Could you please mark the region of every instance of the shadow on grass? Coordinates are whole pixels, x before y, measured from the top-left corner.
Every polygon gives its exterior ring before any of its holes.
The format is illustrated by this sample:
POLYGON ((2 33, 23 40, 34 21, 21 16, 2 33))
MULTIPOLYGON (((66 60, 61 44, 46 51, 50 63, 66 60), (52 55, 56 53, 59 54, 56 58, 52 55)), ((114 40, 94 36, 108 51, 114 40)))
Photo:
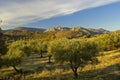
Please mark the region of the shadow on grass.
POLYGON ((115 49, 114 53, 120 52, 120 49, 116 50, 115 49))
MULTIPOLYGON (((78 79, 76 79, 74 78, 72 73, 68 73, 64 74, 61 72, 61 73, 50 76, 45 75, 47 76, 44 77, 36 78, 30 78, 26 79, 23 77, 19 75, 17 75, 13 74, 16 76, 10 76, 10 78, 6 77, 7 78, 0 78, 0 80, 120 80, 120 64, 116 64, 114 65, 108 66, 104 68, 96 70, 92 70, 79 72, 79 76, 78 79)), ((26 73, 24 76, 27 75, 26 73)), ((31 74, 30 72, 29 74, 31 74)))
POLYGON ((64 74, 60 73, 62 74, 57 74, 54 76, 47 77, 47 74, 46 77, 36 78, 32 79, 35 80, 120 80, 120 64, 116 64, 114 65, 113 65, 106 67, 102 69, 95 70, 91 70, 82 72, 79 72, 79 76, 78 79, 76 79, 72 76, 74 75, 70 73, 68 74, 64 74))
POLYGON ((113 59, 120 58, 120 54, 112 57, 113 59))
POLYGON ((80 73, 80 77, 83 78, 80 80, 120 80, 120 64, 114 64, 116 65, 112 65, 101 69, 96 70, 92 70, 83 72, 80 73))

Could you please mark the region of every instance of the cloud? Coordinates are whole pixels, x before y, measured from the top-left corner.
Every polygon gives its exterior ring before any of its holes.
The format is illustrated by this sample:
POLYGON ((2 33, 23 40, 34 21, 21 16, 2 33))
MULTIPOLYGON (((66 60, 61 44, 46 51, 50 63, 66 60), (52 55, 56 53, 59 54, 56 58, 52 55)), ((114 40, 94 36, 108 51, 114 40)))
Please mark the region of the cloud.
POLYGON ((98 7, 100 6, 109 4, 115 2, 120 1, 118 0, 0 0, 0 17, 3 21, 2 26, 17 26, 27 24, 38 21, 54 17, 59 16, 61 16, 71 14, 76 12, 79 11, 90 8, 98 7))

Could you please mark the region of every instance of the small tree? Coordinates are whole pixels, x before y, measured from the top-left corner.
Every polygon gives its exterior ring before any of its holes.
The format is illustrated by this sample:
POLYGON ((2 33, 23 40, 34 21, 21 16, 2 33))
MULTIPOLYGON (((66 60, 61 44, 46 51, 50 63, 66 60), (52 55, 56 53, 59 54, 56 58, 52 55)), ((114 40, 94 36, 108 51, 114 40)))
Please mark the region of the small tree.
POLYGON ((49 42, 48 46, 47 51, 48 63, 51 63, 51 59, 53 55, 51 52, 51 50, 52 42, 49 42))
POLYGON ((52 42, 52 46, 51 44, 49 52, 53 53, 53 55, 56 61, 61 62, 65 62, 63 61, 69 62, 71 68, 74 73, 74 75, 77 79, 78 75, 77 71, 80 66, 81 68, 85 66, 85 65, 94 61, 97 60, 96 58, 98 51, 97 46, 94 42, 86 40, 71 40, 63 39, 65 40, 60 40, 52 42))
POLYGON ((33 49, 35 53, 38 52, 36 53, 40 53, 40 57, 43 58, 43 53, 47 52, 47 42, 39 40, 32 40, 29 42, 29 47, 30 45, 31 49, 33 49))
POLYGON ((43 58, 43 53, 46 53, 47 51, 47 45, 48 43, 44 41, 39 41, 36 46, 37 47, 37 51, 41 52, 40 53, 40 57, 43 58))
POLYGON ((9 49, 6 55, 5 55, 1 58, 3 59, 5 64, 3 65, 12 66, 17 73, 21 73, 22 75, 22 69, 17 69, 17 67, 15 67, 21 63, 23 58, 29 56, 31 52, 31 49, 25 44, 23 43, 25 42, 19 41, 15 41, 17 42, 13 42, 9 47, 9 49))

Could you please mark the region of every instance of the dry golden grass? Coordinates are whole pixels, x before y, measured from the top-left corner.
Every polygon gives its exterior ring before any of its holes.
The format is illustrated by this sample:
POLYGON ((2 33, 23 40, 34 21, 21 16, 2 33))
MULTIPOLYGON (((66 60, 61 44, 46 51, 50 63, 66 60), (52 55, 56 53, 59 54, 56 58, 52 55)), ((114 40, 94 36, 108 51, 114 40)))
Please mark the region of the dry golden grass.
MULTIPOLYGON (((26 59, 24 59, 22 64, 17 67, 19 67, 23 69, 25 71, 30 71, 30 73, 25 75, 22 79, 23 80, 75 80, 73 76, 73 74, 67 63, 61 64, 59 64, 55 63, 53 59, 52 58, 52 63, 46 63, 48 62, 48 58, 47 57, 43 58, 39 58, 37 54, 36 54, 34 55, 33 55, 26 59)), ((120 80, 120 49, 117 50, 109 51, 101 53, 101 57, 100 55, 98 58, 100 62, 99 64, 95 65, 90 65, 90 64, 85 66, 82 70, 83 71, 81 71, 80 67, 78 71, 79 73, 79 78, 76 80, 120 80)), ((7 76, 11 74, 12 73, 14 73, 13 69, 11 67, 9 68, 4 68, 0 70, 0 74, 3 74, 1 75, 0 76, 0 77, 5 76, 7 76)))

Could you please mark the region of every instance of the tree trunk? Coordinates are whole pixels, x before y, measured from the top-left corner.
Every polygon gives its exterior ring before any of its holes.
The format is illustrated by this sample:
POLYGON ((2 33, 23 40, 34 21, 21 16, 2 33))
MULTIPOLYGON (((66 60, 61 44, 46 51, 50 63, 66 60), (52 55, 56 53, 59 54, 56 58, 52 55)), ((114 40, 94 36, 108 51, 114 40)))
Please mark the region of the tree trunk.
POLYGON ((3 66, 1 57, 0 55, 0 62, 1 60, 0 64, 0 68, 2 68, 2 64, 3 66))
POLYGON ((41 58, 43 58, 43 52, 41 50, 40 57, 41 58))
POLYGON ((49 56, 49 62, 47 63, 51 63, 51 56, 49 56))
POLYGON ((74 69, 74 74, 75 78, 78 78, 77 68, 74 69))
POLYGON ((16 72, 21 74, 22 75, 23 74, 23 70, 22 69, 18 69, 14 66, 12 66, 16 72))
POLYGON ((72 62, 70 62, 72 71, 73 71, 75 79, 76 78, 78 78, 78 74, 77 71, 78 67, 73 66, 72 62))
POLYGON ((12 66, 17 73, 20 73, 20 71, 14 66, 12 66))

